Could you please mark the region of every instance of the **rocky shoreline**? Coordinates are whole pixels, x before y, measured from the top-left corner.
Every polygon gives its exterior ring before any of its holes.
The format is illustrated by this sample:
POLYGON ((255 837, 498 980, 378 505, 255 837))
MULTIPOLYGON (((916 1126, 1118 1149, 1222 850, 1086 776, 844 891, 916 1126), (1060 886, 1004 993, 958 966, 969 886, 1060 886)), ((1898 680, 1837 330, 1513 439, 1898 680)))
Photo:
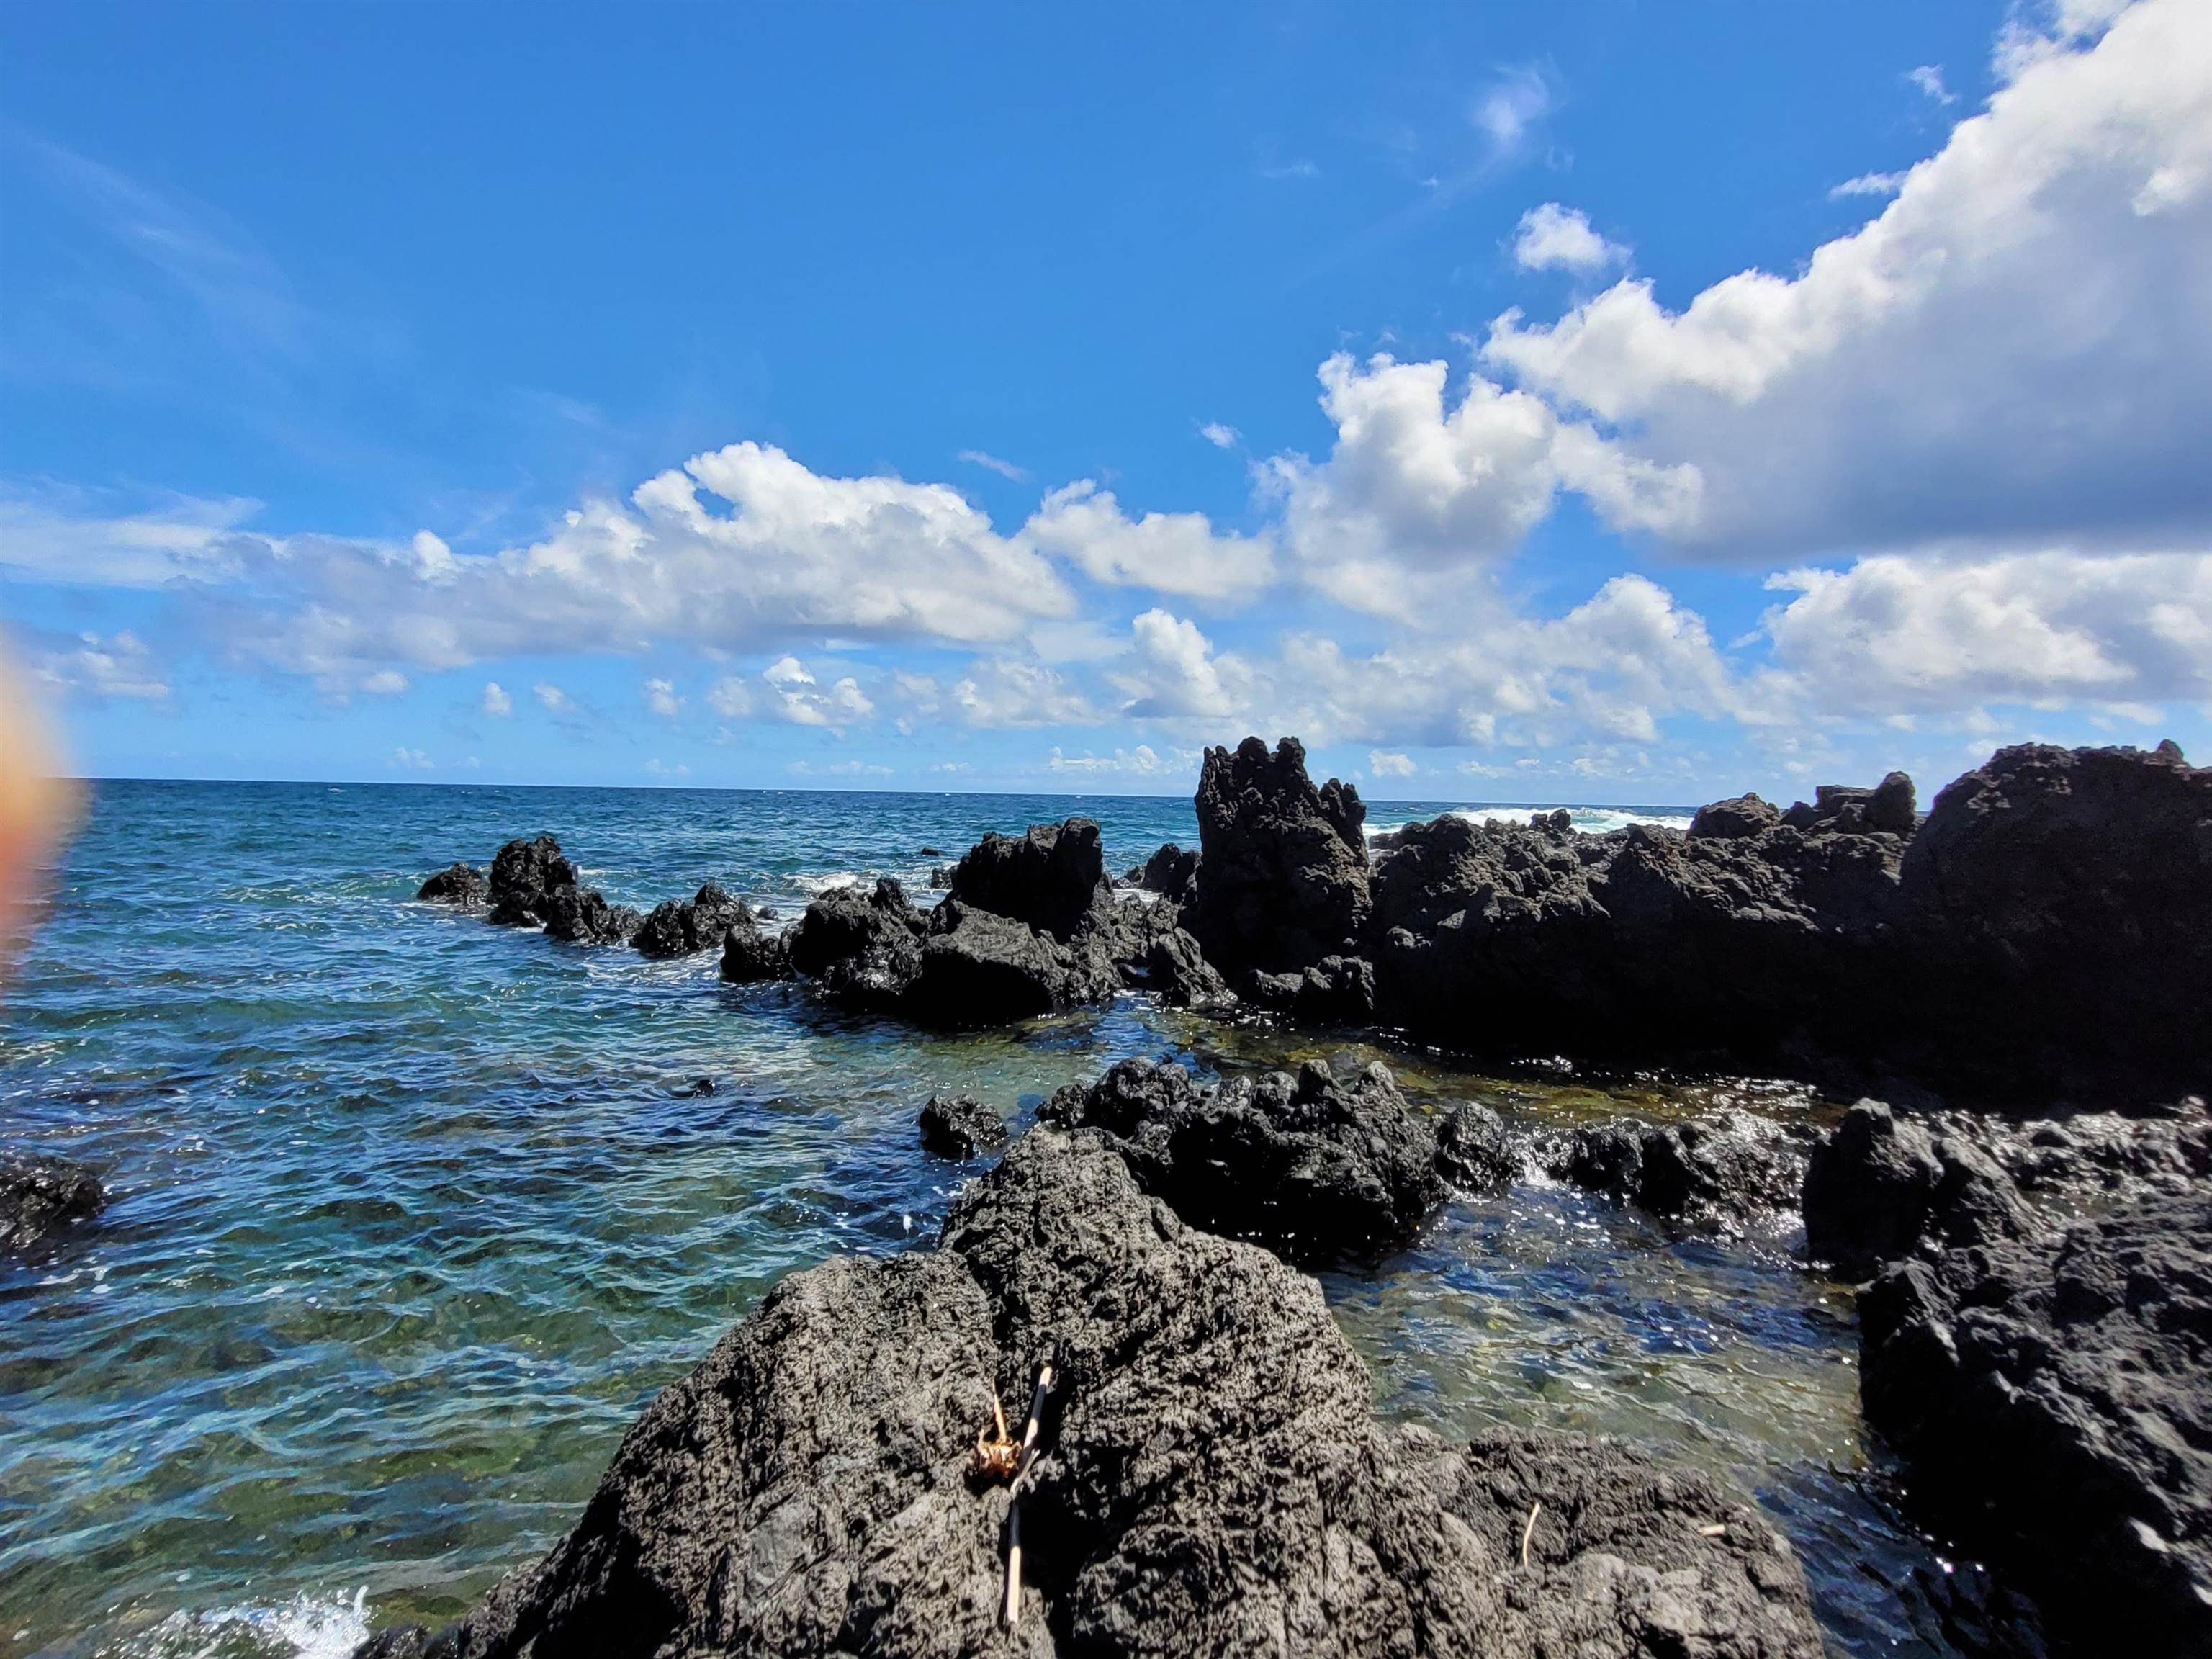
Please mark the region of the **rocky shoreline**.
MULTIPOLYGON (((1662 1125, 1627 1119, 1527 1138, 1474 1103, 1431 1120, 1377 1066, 1200 1083, 1178 1066, 1131 1061, 1058 1095, 957 1202, 937 1249, 796 1274, 639 1420, 574 1534, 446 1632, 387 1632, 374 1654, 1150 1652, 1813 1655, 1822 1650, 1790 1549, 1742 1497, 1610 1441, 1495 1431, 1460 1447, 1372 1421, 1364 1376, 1297 1265, 1369 1259, 1411 1240, 1452 1188, 1486 1192, 1538 1174, 1641 1209, 1670 1228, 1720 1231, 1803 1214, 1808 1267, 1859 1281, 1865 1418, 1900 1459, 1908 1510, 2033 1594, 2053 1651, 2185 1655, 2212 1647, 2212 777, 2176 750, 2005 749, 1939 793, 1924 817, 1903 774, 1780 810, 1751 795, 1702 808, 1686 833, 1436 819, 1368 842, 1358 791, 1309 777, 1298 744, 1206 751, 1195 852, 1166 846, 1116 884, 1088 819, 988 837, 945 872, 946 896, 922 912, 894 880, 824 893, 781 933, 713 884, 641 917, 585 889, 550 836, 507 843, 487 878, 457 864, 419 895, 566 939, 677 956, 720 946, 730 982, 796 979, 840 1006, 939 1028, 987 1026, 1144 990, 1171 1004, 1403 1036, 1462 1054, 1547 1055, 1794 1075, 1879 1092, 1826 1134, 1736 1109, 1662 1125), (1009 1491, 971 1468, 976 1437, 1048 1358, 1057 1379, 1040 1440, 1009 1491), (1018 1504, 1034 1613, 1010 1623, 998 1599, 1018 1504)), ((933 1156, 976 1160, 1006 1136, 996 1113, 962 1099, 933 1100, 918 1127, 933 1156)))

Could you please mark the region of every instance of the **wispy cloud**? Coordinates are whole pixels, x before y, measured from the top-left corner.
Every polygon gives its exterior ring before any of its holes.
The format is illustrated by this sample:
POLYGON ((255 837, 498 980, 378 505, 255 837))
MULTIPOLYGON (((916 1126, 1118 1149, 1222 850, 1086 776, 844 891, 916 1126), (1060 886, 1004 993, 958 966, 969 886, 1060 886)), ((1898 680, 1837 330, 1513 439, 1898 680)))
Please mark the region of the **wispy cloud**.
POLYGON ((1947 105, 1956 101, 1956 95, 1946 88, 1941 65, 1920 65, 1908 70, 1903 78, 1929 99, 1939 104, 1947 105))
POLYGON ((980 450, 969 449, 959 452, 957 459, 964 463, 983 468, 1014 482, 1026 481, 1030 475, 1028 471, 1012 462, 980 450))
POLYGON ((1494 162, 1512 159, 1523 152, 1536 129, 1556 107, 1556 94, 1550 77, 1540 67, 1533 64, 1501 69, 1491 84, 1476 98, 1468 118, 1486 141, 1489 159, 1494 162))
POLYGON ((1235 447, 1240 440, 1240 434, 1237 428, 1219 422, 1208 422, 1199 427, 1199 434, 1206 441, 1218 448, 1227 450, 1235 447))
POLYGON ((1893 197, 1903 185, 1908 174, 1904 171, 1869 173, 1854 177, 1832 187, 1828 193, 1831 199, 1860 197, 1893 197))
POLYGON ((1259 170, 1261 178, 1272 180, 1309 179, 1319 177, 1321 169, 1310 160, 1298 159, 1286 162, 1263 166, 1259 170))

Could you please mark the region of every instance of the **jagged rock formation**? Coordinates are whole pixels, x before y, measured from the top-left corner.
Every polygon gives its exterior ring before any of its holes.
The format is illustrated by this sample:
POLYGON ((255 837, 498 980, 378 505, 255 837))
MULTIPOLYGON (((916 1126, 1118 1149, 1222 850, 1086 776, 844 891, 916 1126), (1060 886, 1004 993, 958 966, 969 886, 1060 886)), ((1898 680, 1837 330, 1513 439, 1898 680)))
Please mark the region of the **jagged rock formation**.
POLYGON ((444 903, 465 911, 482 908, 488 900, 489 884, 483 871, 473 866, 458 860, 423 882, 416 894, 416 901, 444 903))
POLYGON ((1788 1545, 1741 1496, 1604 1440, 1498 1431, 1461 1448, 1372 1420, 1368 1376, 1333 1323, 1316 1285, 1260 1250, 1192 1229, 1146 1195, 1102 1134, 1030 1133, 955 1204, 939 1249, 881 1260, 842 1259, 787 1279, 698 1366, 647 1407, 571 1534, 442 1633, 386 1632, 374 1651, 452 1659, 572 1659, 716 1653, 927 1659, 966 1654, 1210 1656, 1237 1651, 1450 1659, 1693 1654, 1704 1659, 1819 1659, 1822 1647, 1788 1545), (1025 1612, 1011 1632, 1000 1622, 1010 1493, 969 1476, 974 1438, 990 1424, 990 1391, 1018 1402, 1047 1354, 1061 1377, 1021 1501, 1025 1612))
POLYGON ((932 1097, 918 1116, 920 1141, 926 1151, 952 1161, 968 1161, 1006 1143, 1006 1126, 998 1113, 980 1101, 968 1096, 932 1097))
POLYGON ((2162 1117, 2134 1120, 2105 1113, 2022 1123, 1946 1113, 1909 1117, 1871 1101, 1856 1105, 1808 1164, 1804 1197, 1808 1253, 1873 1282, 1861 1293, 1862 1395, 1868 1419, 1905 1460, 1908 1500, 1926 1523, 2005 1572, 2038 1602, 2048 1632, 2069 1652, 2191 1656, 2212 1648, 2212 1116, 2194 1100, 2162 1117))
POLYGON ((1185 849, 1172 842, 1162 844, 1143 864, 1127 872, 1130 883, 1179 904, 1188 902, 1194 894, 1200 858, 1196 849, 1185 849))
POLYGON ((1296 1076, 1278 1073, 1201 1088, 1181 1066, 1136 1060, 1120 1062, 1094 1083, 1063 1087, 1040 1108, 1040 1120, 1063 1127, 1102 1129, 1147 1193, 1164 1200, 1187 1222, 1211 1231, 1260 1242, 1293 1259, 1322 1259, 1384 1249, 1409 1239, 1443 1195, 1435 1134, 1426 1120, 1406 1103, 1387 1067, 1372 1064, 1347 1085, 1336 1079, 1323 1062, 1308 1062, 1296 1076))
POLYGON ((546 919, 550 893, 561 886, 574 886, 578 878, 574 866, 562 855, 557 840, 547 834, 531 839, 518 838, 503 844, 494 859, 489 878, 490 921, 506 926, 540 926, 546 919))
POLYGON ((1167 1000, 1212 1005, 1224 1000, 1218 979, 1177 931, 1178 913, 1172 904, 1118 901, 1107 878, 1096 823, 1080 818, 1032 828, 1024 837, 988 836, 955 868, 948 896, 927 914, 915 908, 895 879, 884 878, 866 895, 852 886, 833 890, 814 901, 788 937, 791 965, 835 1000, 860 1011, 894 1012, 921 1023, 953 1028, 997 1024, 1105 1000, 1127 986, 1147 986, 1167 1000))
POLYGON ((1494 1194, 1510 1187, 1525 1166, 1524 1152, 1498 1113, 1487 1106, 1471 1102, 1456 1106, 1436 1127, 1437 1173, 1451 1185, 1472 1194, 1494 1194))
POLYGON ((1362 828, 1366 812, 1355 787, 1333 780, 1316 789, 1306 772, 1304 747, 1295 738, 1282 738, 1272 755, 1257 738, 1248 738, 1235 750, 1208 748, 1195 800, 1200 830, 1200 865, 1188 926, 1209 958, 1242 993, 1241 976, 1249 970, 1297 974, 1331 956, 1357 955, 1369 915, 1368 867, 1362 828))
POLYGON ((726 982, 743 984, 787 980, 796 975, 789 957, 788 935, 769 930, 761 924, 773 915, 766 909, 749 911, 740 902, 737 915, 723 937, 720 975, 726 982))
POLYGON ((692 900, 667 900, 657 906, 634 933, 630 943, 647 957, 668 958, 696 953, 721 945, 732 928, 751 920, 744 904, 711 880, 700 887, 692 900))
POLYGON ((107 1198, 99 1178, 88 1167, 64 1158, 0 1152, 0 1255, 27 1253, 70 1224, 91 1219, 103 1209, 107 1198))
POLYGON ((1690 1120, 1656 1127, 1634 1119, 1577 1128, 1540 1148, 1540 1158, 1550 1174, 1664 1218, 1730 1231, 1751 1217, 1795 1208, 1803 1183, 1809 1137, 1753 1112, 1729 1109, 1690 1120))

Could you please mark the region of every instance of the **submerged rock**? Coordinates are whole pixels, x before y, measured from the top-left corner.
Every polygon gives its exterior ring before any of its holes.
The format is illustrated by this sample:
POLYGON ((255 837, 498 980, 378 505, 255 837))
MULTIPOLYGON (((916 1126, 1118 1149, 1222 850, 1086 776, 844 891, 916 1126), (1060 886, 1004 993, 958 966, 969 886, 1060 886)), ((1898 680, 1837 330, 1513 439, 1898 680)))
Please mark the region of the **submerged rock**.
POLYGON ((547 920, 550 893, 563 886, 574 887, 579 878, 574 866, 562 855, 558 842, 548 834, 531 839, 516 838, 503 844, 495 857, 489 877, 490 921, 501 925, 525 926, 541 924, 547 920))
POLYGON ((953 1161, 968 1161, 1004 1145, 1007 1138, 1006 1124, 998 1113, 975 1097, 964 1096, 933 1096, 919 1114, 918 1127, 921 1144, 927 1152, 953 1161))
POLYGON ((96 1176, 88 1167, 64 1158, 0 1152, 0 1254, 24 1254, 69 1224, 94 1218, 106 1205, 106 1193, 96 1176))
POLYGON ((2104 1214, 2022 1237, 1996 1237, 1890 1267, 1860 1297, 1863 1397, 1868 1418, 1905 1460, 1911 1499, 1923 1516, 2033 1590, 2050 1634, 2083 1655, 2123 1651, 2152 1659, 2212 1652, 2212 1200, 2199 1192, 2152 1194, 2104 1214))
POLYGON ((1426 1120, 1405 1103, 1387 1068, 1372 1064, 1346 1085, 1320 1061, 1307 1062, 1295 1076, 1279 1073, 1200 1088, 1182 1066, 1134 1060, 1118 1063, 1095 1083, 1063 1087, 1040 1109, 1040 1120, 1065 1127, 1093 1127, 1105 1131, 1144 1187, 1195 1227, 1263 1243, 1297 1260, 1384 1249, 1410 1238, 1443 1195, 1435 1134, 1426 1120))
POLYGON ((1368 1376, 1330 1317, 1316 1285, 1257 1249, 1192 1229, 1145 1194, 1100 1134, 1030 1133, 956 1202, 939 1249, 884 1259, 845 1258, 788 1278, 690 1374, 660 1394, 632 1429, 572 1534, 436 1638, 386 1632, 381 1651, 464 1659, 735 1653, 911 1659, 983 1652, 1196 1656, 1246 1651, 1463 1659, 1694 1653, 1705 1659, 1818 1659, 1822 1647, 1790 1547, 1741 1495, 1603 1440, 1499 1430, 1462 1447, 1373 1421, 1368 1376), (1000 1625, 1010 1492, 969 1473, 994 1389, 1018 1419, 1035 1364, 1052 1355, 1060 1379, 1020 1503, 1024 1611, 1012 1633, 1000 1625))
POLYGON ((702 886, 691 900, 670 900, 657 905, 635 932, 630 941, 644 956, 660 958, 675 957, 711 949, 722 943, 732 928, 751 919, 744 904, 711 880, 702 886))
POLYGON ((489 884, 483 871, 473 866, 458 860, 423 882, 415 896, 418 902, 446 903, 465 911, 483 908, 489 895, 489 884))
POLYGON ((1235 749, 1208 748, 1195 799, 1200 834, 1200 872, 1187 923, 1212 963, 1233 978, 1246 970, 1296 974, 1332 955, 1357 955, 1370 908, 1367 859, 1362 830, 1366 811, 1354 787, 1332 780, 1317 789, 1307 774, 1304 747, 1296 738, 1284 738, 1273 753, 1255 736, 1235 749))
POLYGON ((1178 926, 1152 937, 1123 976, 1141 988, 1148 989, 1167 1005, 1219 1012, 1232 1007, 1237 1000, 1219 975, 1206 963, 1195 939, 1178 926))

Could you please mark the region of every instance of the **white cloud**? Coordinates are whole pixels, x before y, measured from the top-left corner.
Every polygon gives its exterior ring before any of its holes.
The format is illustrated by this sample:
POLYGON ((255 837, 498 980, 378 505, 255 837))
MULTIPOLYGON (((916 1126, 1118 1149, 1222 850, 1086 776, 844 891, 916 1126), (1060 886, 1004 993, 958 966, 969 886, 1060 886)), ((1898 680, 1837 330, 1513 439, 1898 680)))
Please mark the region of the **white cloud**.
POLYGON ((394 750, 390 763, 397 769, 408 770, 434 770, 436 763, 422 750, 400 746, 394 750))
POLYGON ((2065 702, 2110 707, 2212 700, 2212 554, 2192 552, 2094 556, 2062 549, 1985 558, 1873 556, 1840 571, 1801 570, 1769 578, 1768 587, 1796 596, 1764 617, 1781 686, 1796 704, 1826 714, 1956 713, 1989 703, 2065 702))
POLYGON ((1072 757, 1055 745, 1048 756, 1048 767, 1054 773, 1085 775, 1115 774, 1139 777, 1158 777, 1194 773, 1200 753, 1194 750, 1171 749, 1164 756, 1145 743, 1128 748, 1118 748, 1105 756, 1087 751, 1072 757))
POLYGON ((957 458, 961 461, 993 471, 1007 479, 1017 482, 1026 480, 1030 475, 1026 470, 1011 462, 980 450, 968 449, 959 452, 957 458))
POLYGON ((1205 441, 1215 447, 1226 450, 1235 447, 1240 441, 1240 434, 1237 428, 1219 422, 1207 422, 1199 428, 1199 434, 1205 441))
POLYGON ((37 580, 95 586, 156 586, 174 579, 222 580, 235 574, 241 562, 231 550, 230 537, 262 504, 246 498, 164 497, 156 507, 138 513, 113 513, 107 497, 95 492, 49 487, 31 492, 15 490, 0 495, 0 568, 37 580))
POLYGON ((410 683, 407 677, 395 670, 385 669, 373 672, 362 678, 358 683, 359 689, 368 694, 378 696, 396 696, 405 691, 410 683))
POLYGON ((651 712, 662 718, 673 719, 680 713, 684 700, 677 694, 672 682, 665 678, 652 678, 645 682, 644 691, 647 704, 651 712))
MULTIPOLYGON (((2203 465, 2201 433, 2212 428, 2212 8, 2184 0, 2142 0, 2087 51, 2046 40, 1981 113, 1960 123, 1941 152, 1912 169, 1887 209, 1861 229, 1819 248, 1796 276, 1747 270, 1706 289, 1679 313, 1662 309, 1649 281, 1624 281, 1547 326, 1508 313, 1493 325, 1483 360, 1559 410, 1591 412, 1609 428, 1608 453, 1694 477, 1689 511, 1652 527, 1678 544, 1746 559, 1918 544, 2052 538, 2153 546, 2212 523, 2212 470, 2203 465)), ((1493 446, 1498 472, 1515 475, 1522 447, 1493 446)), ((1639 522, 1600 498, 1600 510, 1618 526, 1639 522)))
POLYGON ((1555 99, 1545 74, 1533 65, 1503 70, 1477 100, 1469 114, 1474 126, 1485 137, 1492 161, 1510 160, 1523 149, 1532 131, 1554 109, 1555 99))
POLYGON ((540 681, 533 685, 533 696, 547 711, 557 713, 574 708, 573 702, 562 688, 551 683, 540 681))
POLYGON ((1437 615, 1439 599, 1463 599, 1467 574, 1504 559, 1549 512, 1559 488, 1578 488, 1622 523, 1659 531, 1692 520, 1696 507, 1695 477, 1686 469, 1664 469, 1624 454, 1588 427, 1562 420, 1542 398, 1472 375, 1457 404, 1447 408, 1447 366, 1442 362, 1402 363, 1379 355, 1361 364, 1340 353, 1322 366, 1322 407, 1338 430, 1336 447, 1324 463, 1294 455, 1275 457, 1265 476, 1283 509, 1286 541, 1307 580, 1347 606, 1415 622, 1437 615))
POLYGON ((121 701, 157 704, 167 702, 173 692, 152 653, 135 633, 123 629, 106 637, 91 631, 30 651, 27 666, 32 681, 58 700, 88 702, 121 701))
POLYGON ((711 708, 725 720, 736 721, 750 719, 754 711, 754 701, 751 690, 741 678, 729 675, 718 680, 708 690, 707 699, 711 708))
POLYGON ((1122 514, 1114 495, 1084 479, 1049 493, 1024 530, 1026 542, 1066 560, 1097 581, 1150 587, 1157 591, 1215 600, 1248 597, 1272 580, 1274 551, 1267 539, 1217 532, 1203 514, 1152 512, 1133 521, 1122 514))
POLYGON ((1195 624, 1156 607, 1137 617, 1132 623, 1133 647, 1109 676, 1127 699, 1124 712, 1137 718, 1219 720, 1251 706, 1255 681, 1251 668, 1235 654, 1218 655, 1195 624))
POLYGON ((1908 173, 1902 171, 1869 173, 1857 175, 1832 187, 1828 193, 1831 199, 1856 197, 1893 197, 1903 186, 1908 173))
POLYGON ((1585 214, 1555 203, 1546 203, 1524 213, 1518 223, 1512 251, 1516 264, 1524 270, 1562 269, 1588 275, 1627 260, 1630 250, 1605 238, 1592 228, 1585 214))
POLYGON ((1260 170, 1261 177, 1271 180, 1306 179, 1319 177, 1319 167, 1310 161, 1301 159, 1282 164, 1262 167, 1260 170))
MULTIPOLYGON (((793 656, 786 655, 764 668, 760 678, 771 688, 766 708, 776 718, 792 724, 841 729, 865 720, 874 712, 874 705, 851 675, 838 678, 826 690, 821 688, 815 675, 793 656)), ((719 712, 728 713, 721 702, 715 703, 719 712)))
POLYGON ((1948 91, 1945 84, 1941 65, 1919 65, 1907 71, 1904 78, 1928 98, 1939 104, 1947 105, 1956 101, 1956 94, 1948 91))
POLYGON ((647 775, 657 777, 683 778, 690 776, 690 769, 688 764, 678 763, 672 765, 664 763, 658 757, 648 759, 641 769, 647 775))
POLYGON ((1369 773, 1376 778, 1390 777, 1402 778, 1414 776, 1418 769, 1411 757, 1404 753, 1373 750, 1369 752, 1367 758, 1369 773))
POLYGON ((802 760, 790 763, 786 770, 795 775, 854 776, 880 777, 892 775, 892 768, 881 764, 855 761, 839 762, 818 767, 809 762, 802 760))
POLYGON ((497 681, 488 681, 483 690, 480 704, 483 714, 491 717, 506 718, 512 714, 513 704, 511 696, 497 681))
POLYGON ((952 720, 970 726, 998 729, 1097 723, 1103 714, 1064 675, 1043 664, 1013 659, 975 659, 960 677, 947 685, 933 676, 899 672, 891 677, 891 688, 901 710, 900 730, 911 732, 918 721, 952 720))

